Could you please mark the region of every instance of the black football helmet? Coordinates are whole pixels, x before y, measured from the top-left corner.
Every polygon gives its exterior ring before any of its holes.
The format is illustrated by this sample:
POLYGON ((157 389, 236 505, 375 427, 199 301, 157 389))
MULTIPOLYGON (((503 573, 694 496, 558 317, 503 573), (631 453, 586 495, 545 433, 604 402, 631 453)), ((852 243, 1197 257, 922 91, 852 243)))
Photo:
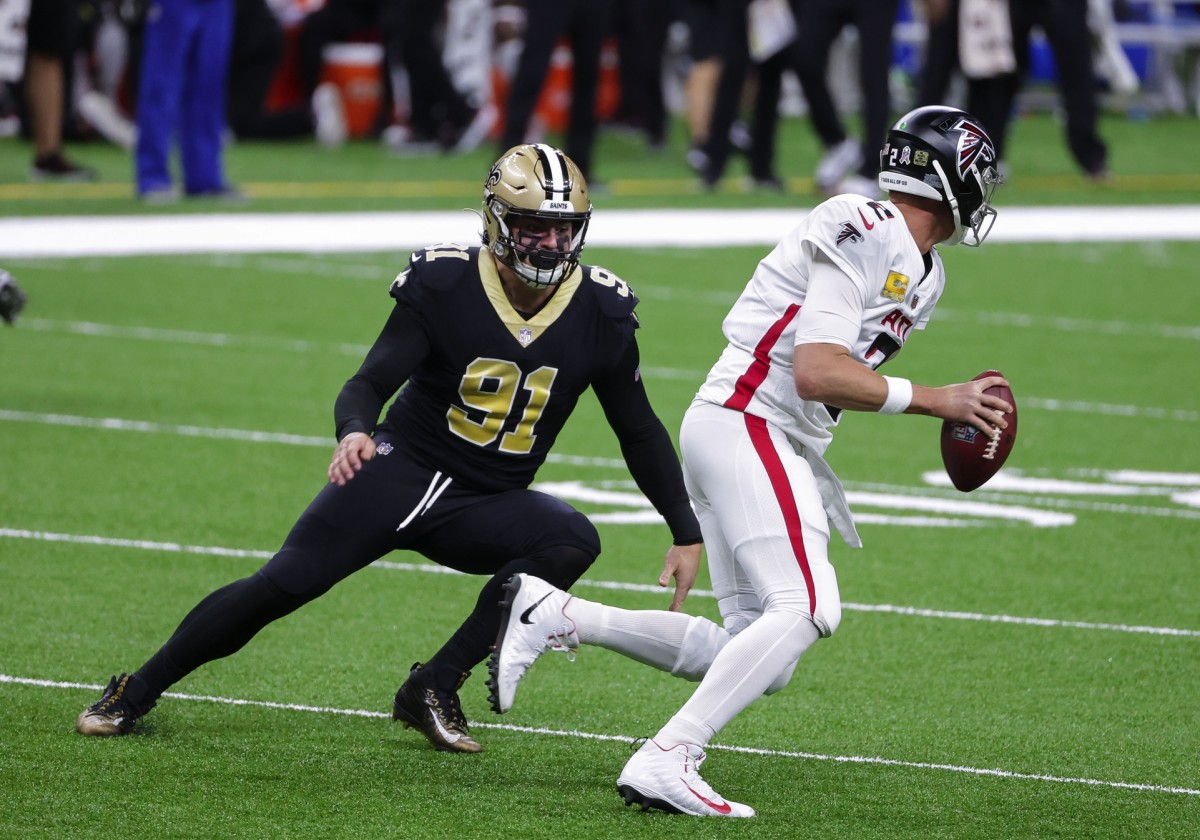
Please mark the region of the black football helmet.
POLYGON ((879 188, 889 192, 902 192, 941 201, 950 209, 956 229, 946 243, 977 246, 986 238, 996 218, 996 211, 990 204, 993 193, 1002 180, 997 167, 995 146, 980 122, 964 111, 946 106, 927 106, 913 110, 899 119, 890 129, 880 155, 879 188))
POLYGON ((545 144, 521 144, 508 150, 492 167, 483 190, 484 244, 529 286, 540 289, 556 285, 571 274, 578 264, 592 210, 585 180, 579 167, 560 150, 545 144), (535 220, 543 227, 545 223, 566 224, 569 231, 560 238, 558 249, 545 249, 519 235, 522 220, 535 220))

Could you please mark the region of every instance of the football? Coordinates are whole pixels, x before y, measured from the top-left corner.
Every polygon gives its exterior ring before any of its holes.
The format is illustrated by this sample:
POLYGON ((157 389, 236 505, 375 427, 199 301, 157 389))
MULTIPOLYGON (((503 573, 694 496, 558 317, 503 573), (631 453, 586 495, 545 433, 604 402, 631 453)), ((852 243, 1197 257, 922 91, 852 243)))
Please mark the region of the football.
MULTIPOLYGON (((1012 412, 1006 415, 1008 426, 997 438, 991 438, 972 425, 948 421, 943 422, 941 433, 941 451, 944 467, 955 488, 964 492, 969 492, 983 485, 998 472, 1013 449, 1017 430, 1017 406, 1010 387, 994 386, 984 392, 1002 398, 1014 407, 1012 412)), ((972 381, 991 376, 1004 376, 996 370, 987 370, 975 377, 972 381)))

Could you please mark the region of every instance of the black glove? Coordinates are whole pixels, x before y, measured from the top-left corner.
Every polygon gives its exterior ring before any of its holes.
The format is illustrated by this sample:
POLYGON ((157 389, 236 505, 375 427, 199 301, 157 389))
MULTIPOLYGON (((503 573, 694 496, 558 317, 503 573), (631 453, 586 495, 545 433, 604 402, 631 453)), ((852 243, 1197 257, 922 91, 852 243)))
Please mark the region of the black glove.
POLYGON ((18 315, 25 305, 27 298, 24 292, 19 288, 11 275, 6 271, 0 268, 0 317, 10 325, 14 323, 18 315))

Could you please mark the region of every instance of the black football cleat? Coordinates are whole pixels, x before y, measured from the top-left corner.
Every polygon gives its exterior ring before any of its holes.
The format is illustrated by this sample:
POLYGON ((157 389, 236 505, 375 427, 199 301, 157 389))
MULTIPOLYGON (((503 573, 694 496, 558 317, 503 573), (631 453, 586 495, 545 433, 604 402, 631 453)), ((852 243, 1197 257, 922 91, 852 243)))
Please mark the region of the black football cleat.
POLYGON ((0 319, 12 326, 27 301, 26 295, 16 283, 12 275, 0 268, 0 319))
POLYGON ((117 736, 129 733, 134 727, 138 719, 152 709, 155 704, 143 705, 134 703, 128 696, 131 690, 141 686, 140 682, 131 688, 130 683, 134 676, 123 673, 111 678, 100 700, 81 712, 76 721, 76 729, 81 734, 91 736, 117 736))
POLYGON ((393 703, 393 720, 403 722, 406 728, 413 728, 422 732, 434 748, 440 751, 466 753, 479 753, 484 748, 469 734, 467 721, 463 713, 457 692, 470 676, 470 672, 463 673, 453 688, 448 689, 439 685, 435 674, 418 662, 413 665, 409 677, 396 693, 393 703))

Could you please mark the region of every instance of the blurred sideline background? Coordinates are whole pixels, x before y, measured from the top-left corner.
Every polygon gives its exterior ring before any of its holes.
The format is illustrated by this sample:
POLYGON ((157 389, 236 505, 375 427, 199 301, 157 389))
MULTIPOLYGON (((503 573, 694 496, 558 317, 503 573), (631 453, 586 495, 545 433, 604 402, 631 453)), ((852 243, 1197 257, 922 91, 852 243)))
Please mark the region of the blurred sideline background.
MULTIPOLYGON (((448 147, 414 138, 409 121, 412 98, 405 67, 389 59, 380 27, 367 25, 322 48, 320 84, 337 90, 344 130, 340 137, 321 137, 316 113, 309 128, 288 139, 240 137, 228 129, 223 148, 228 179, 238 192, 218 199, 149 207, 136 203, 132 182, 137 25, 145 4, 88 0, 78 6, 83 23, 65 75, 63 136, 67 157, 78 163, 84 177, 44 177, 32 172, 20 16, 30 0, 0 0, 0 210, 4 216, 74 213, 454 208, 474 205, 480 179, 497 153, 505 102, 527 21, 521 3, 450 0, 433 36, 456 87, 478 109, 495 108, 496 116, 475 143, 448 147)), ((1092 0, 1089 16, 1101 134, 1110 148, 1110 178, 1091 184, 1074 168, 1063 139, 1054 59, 1040 30, 1035 29, 1030 49, 1030 73, 1019 94, 1006 159, 1009 181, 999 200, 1003 204, 1104 203, 1186 203, 1200 200, 1200 178, 1193 160, 1200 135, 1200 4, 1163 0, 1092 0)), ((811 206, 825 197, 811 177, 824 152, 809 123, 806 103, 793 72, 784 72, 776 162, 780 182, 768 188, 752 179, 737 144, 724 178, 712 189, 704 188, 688 158, 695 148, 686 87, 695 63, 689 56, 689 27, 684 14, 672 14, 657 64, 667 119, 659 132, 628 108, 630 80, 621 70, 632 28, 641 26, 637 1, 621 7, 603 46, 596 102, 599 123, 591 177, 597 207, 811 206)), ((279 36, 262 110, 267 117, 308 108, 299 78, 301 27, 327 0, 269 0, 279 36)), ((889 84, 893 117, 912 105, 923 67, 928 29, 924 4, 903 0, 894 29, 889 84)), ((572 53, 568 39, 558 40, 525 138, 563 143, 570 104, 572 53)), ((828 76, 834 99, 852 131, 859 131, 858 32, 852 27, 844 30, 832 47, 828 76)), ((955 74, 946 99, 964 106, 963 76, 955 74)), ((244 4, 267 0, 238 0, 238 21, 244 4)))

